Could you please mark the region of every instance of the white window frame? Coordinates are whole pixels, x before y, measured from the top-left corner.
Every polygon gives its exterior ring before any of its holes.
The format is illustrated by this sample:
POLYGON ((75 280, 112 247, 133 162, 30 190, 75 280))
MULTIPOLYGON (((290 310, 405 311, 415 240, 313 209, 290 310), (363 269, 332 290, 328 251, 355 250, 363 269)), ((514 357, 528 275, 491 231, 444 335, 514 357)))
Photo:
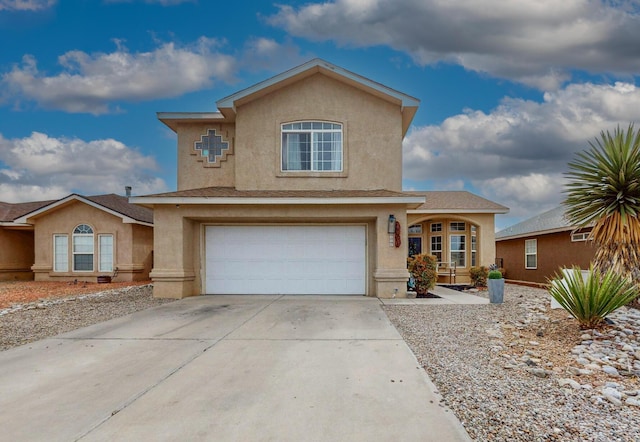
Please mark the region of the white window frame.
POLYGON ((53 234, 53 272, 68 272, 69 266, 69 243, 67 234, 53 234), (64 244, 60 244, 60 248, 58 248, 58 243, 57 239, 64 239, 64 244), (61 259, 59 260, 57 259, 60 254, 61 259))
POLYGON ((435 252, 440 253, 440 261, 437 262, 441 263, 443 251, 443 248, 442 235, 433 235, 429 237, 429 250, 431 255, 437 256, 435 252), (434 249, 433 246, 433 239, 435 239, 436 238, 440 238, 440 249, 434 249))
POLYGON ((473 267, 477 266, 477 227, 475 226, 471 226, 470 230, 471 230, 471 242, 470 246, 471 250, 471 266, 473 267))
POLYGON ((451 232, 465 232, 466 230, 466 224, 467 223, 463 222, 453 221, 455 222, 450 222, 449 228, 451 232), (462 228, 459 227, 461 226, 462 228))
POLYGON ((571 236, 571 242, 584 242, 588 240, 589 238, 590 232, 580 232, 576 233, 572 233, 571 236))
POLYGON ((530 239, 525 241, 525 269, 537 269, 537 239, 530 239), (533 256, 535 260, 535 266, 529 266, 528 257, 533 256), (533 245, 533 248, 530 248, 529 245, 533 245))
POLYGON ((456 262, 456 267, 461 268, 459 267, 466 268, 467 264, 466 260, 467 254, 467 249, 466 251, 467 243, 467 234, 453 234, 449 236, 449 255, 451 263, 456 262), (458 249, 454 250, 452 245, 452 241, 454 237, 462 238, 462 249, 458 249), (458 265, 458 260, 453 258, 453 253, 462 253, 462 265, 458 265))
POLYGON ((98 266, 99 272, 113 272, 114 265, 115 247, 114 238, 113 234, 98 234, 98 266), (107 268, 102 266, 107 263, 104 258, 106 258, 106 254, 104 253, 102 240, 108 238, 111 240, 110 249, 111 247, 110 257, 107 268))
POLYGON ((438 223, 431 223, 430 226, 430 232, 436 233, 438 232, 442 232, 442 223, 440 222, 436 222, 438 223))
POLYGON ((73 272, 93 272, 95 268, 95 242, 94 229, 89 224, 83 223, 75 227, 72 236, 72 264, 73 272), (85 252, 76 252, 76 238, 88 238, 91 237, 91 253, 85 252), (91 269, 84 269, 80 270, 76 269, 76 255, 91 255, 91 269), (75 233, 80 226, 88 226, 92 233, 75 233))
POLYGON ((280 168, 281 172, 294 173, 307 173, 311 172, 326 173, 344 172, 344 128, 341 123, 329 121, 315 121, 304 121, 288 122, 281 125, 281 147, 280 151, 281 155, 280 168), (310 161, 309 169, 302 169, 292 168, 285 166, 288 162, 286 152, 287 147, 285 142, 286 134, 304 134, 309 134, 310 142, 309 163, 310 161), (318 166, 324 162, 319 158, 319 154, 324 152, 319 149, 320 143, 327 143, 331 144, 336 143, 339 148, 339 158, 333 158, 329 161, 331 165, 331 169, 323 169, 318 166), (316 140, 319 135, 333 134, 330 140, 316 140), (315 125, 320 125, 320 128, 314 128, 315 125), (333 127, 324 127, 328 125, 339 127, 333 127), (311 126, 305 129, 304 125, 311 126), (339 167, 335 167, 334 164, 339 164, 339 167), (338 139, 334 139, 336 135, 338 139))

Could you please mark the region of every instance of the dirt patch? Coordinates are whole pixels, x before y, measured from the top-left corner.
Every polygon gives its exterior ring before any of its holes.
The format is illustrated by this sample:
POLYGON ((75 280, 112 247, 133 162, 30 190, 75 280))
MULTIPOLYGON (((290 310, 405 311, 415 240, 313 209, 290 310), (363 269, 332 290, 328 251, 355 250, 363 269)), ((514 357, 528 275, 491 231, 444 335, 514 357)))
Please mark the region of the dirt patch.
POLYGON ((15 304, 22 304, 45 299, 53 299, 70 296, 87 294, 133 286, 149 285, 150 281, 125 282, 106 283, 102 284, 86 282, 47 282, 25 281, 2 281, 0 284, 0 309, 10 307, 15 304))

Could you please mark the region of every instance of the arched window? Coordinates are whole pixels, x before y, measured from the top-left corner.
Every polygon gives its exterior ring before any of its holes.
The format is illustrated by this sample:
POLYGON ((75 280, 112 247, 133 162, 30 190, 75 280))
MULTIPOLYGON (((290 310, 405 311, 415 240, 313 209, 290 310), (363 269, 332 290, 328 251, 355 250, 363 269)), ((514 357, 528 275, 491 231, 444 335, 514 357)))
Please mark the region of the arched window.
POLYGON ((73 231, 73 244, 72 248, 73 254, 73 271, 94 271, 94 233, 92 227, 86 224, 80 224, 73 231))

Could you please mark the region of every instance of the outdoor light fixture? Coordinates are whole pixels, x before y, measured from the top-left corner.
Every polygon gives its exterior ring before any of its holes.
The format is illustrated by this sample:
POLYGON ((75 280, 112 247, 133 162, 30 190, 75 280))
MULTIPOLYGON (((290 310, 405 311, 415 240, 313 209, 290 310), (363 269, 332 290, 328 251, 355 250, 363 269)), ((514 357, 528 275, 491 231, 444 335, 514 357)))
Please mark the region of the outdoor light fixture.
POLYGON ((394 215, 389 215, 388 224, 388 233, 390 234, 394 234, 395 232, 395 224, 396 220, 394 215))

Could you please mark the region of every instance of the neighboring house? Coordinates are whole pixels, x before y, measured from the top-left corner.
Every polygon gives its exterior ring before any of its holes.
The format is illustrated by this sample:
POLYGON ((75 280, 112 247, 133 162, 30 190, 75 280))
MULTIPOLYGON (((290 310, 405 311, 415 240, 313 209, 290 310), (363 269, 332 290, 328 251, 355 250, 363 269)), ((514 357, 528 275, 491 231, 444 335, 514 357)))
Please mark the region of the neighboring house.
POLYGON ((31 267, 34 262, 34 234, 33 225, 13 222, 15 219, 53 202, 54 201, 40 201, 42 202, 12 203, 0 202, 0 281, 21 280, 33 280, 33 274, 31 267))
POLYGON ((408 210, 408 220, 409 226, 408 235, 409 255, 420 253, 429 253, 436 256, 438 263, 439 283, 470 283, 469 271, 471 267, 494 264, 495 258, 495 245, 494 240, 495 214, 503 214, 508 212, 508 208, 473 194, 466 191, 428 191, 426 192, 407 192, 416 195, 420 195, 426 198, 425 203, 415 209, 408 210))
POLYGON ((40 281, 67 281, 74 280, 95 282, 99 275, 110 276, 116 281, 147 280, 152 266, 153 234, 153 214, 151 210, 128 203, 128 197, 113 194, 93 196, 84 196, 73 194, 59 200, 18 204, 0 203, 0 210, 5 209, 0 226, 0 236, 3 246, 0 255, 0 266, 2 279, 34 279, 40 281))
POLYGON ((504 229, 496 233, 496 257, 506 271, 506 276, 509 280, 541 283, 545 283, 563 268, 577 265, 583 269, 588 268, 595 252, 595 248, 588 238, 590 229, 578 229, 567 221, 564 215, 565 209, 561 206, 504 229))
MULTIPOLYGON (((177 192, 134 197, 130 202, 154 208, 155 265, 151 274, 155 297, 182 297, 201 294, 354 294, 383 297, 406 296, 407 225, 429 219, 430 215, 417 213, 408 221, 407 210, 419 209, 426 201, 422 194, 402 192, 402 142, 419 104, 418 100, 317 58, 216 102, 218 112, 159 113, 157 117, 177 134, 177 192), (398 239, 393 232, 399 222, 398 239)), ((492 247, 486 244, 483 259, 493 261, 492 247)), ((491 241, 490 229, 479 221, 491 241)), ((467 219, 442 215, 443 219, 467 219)))

